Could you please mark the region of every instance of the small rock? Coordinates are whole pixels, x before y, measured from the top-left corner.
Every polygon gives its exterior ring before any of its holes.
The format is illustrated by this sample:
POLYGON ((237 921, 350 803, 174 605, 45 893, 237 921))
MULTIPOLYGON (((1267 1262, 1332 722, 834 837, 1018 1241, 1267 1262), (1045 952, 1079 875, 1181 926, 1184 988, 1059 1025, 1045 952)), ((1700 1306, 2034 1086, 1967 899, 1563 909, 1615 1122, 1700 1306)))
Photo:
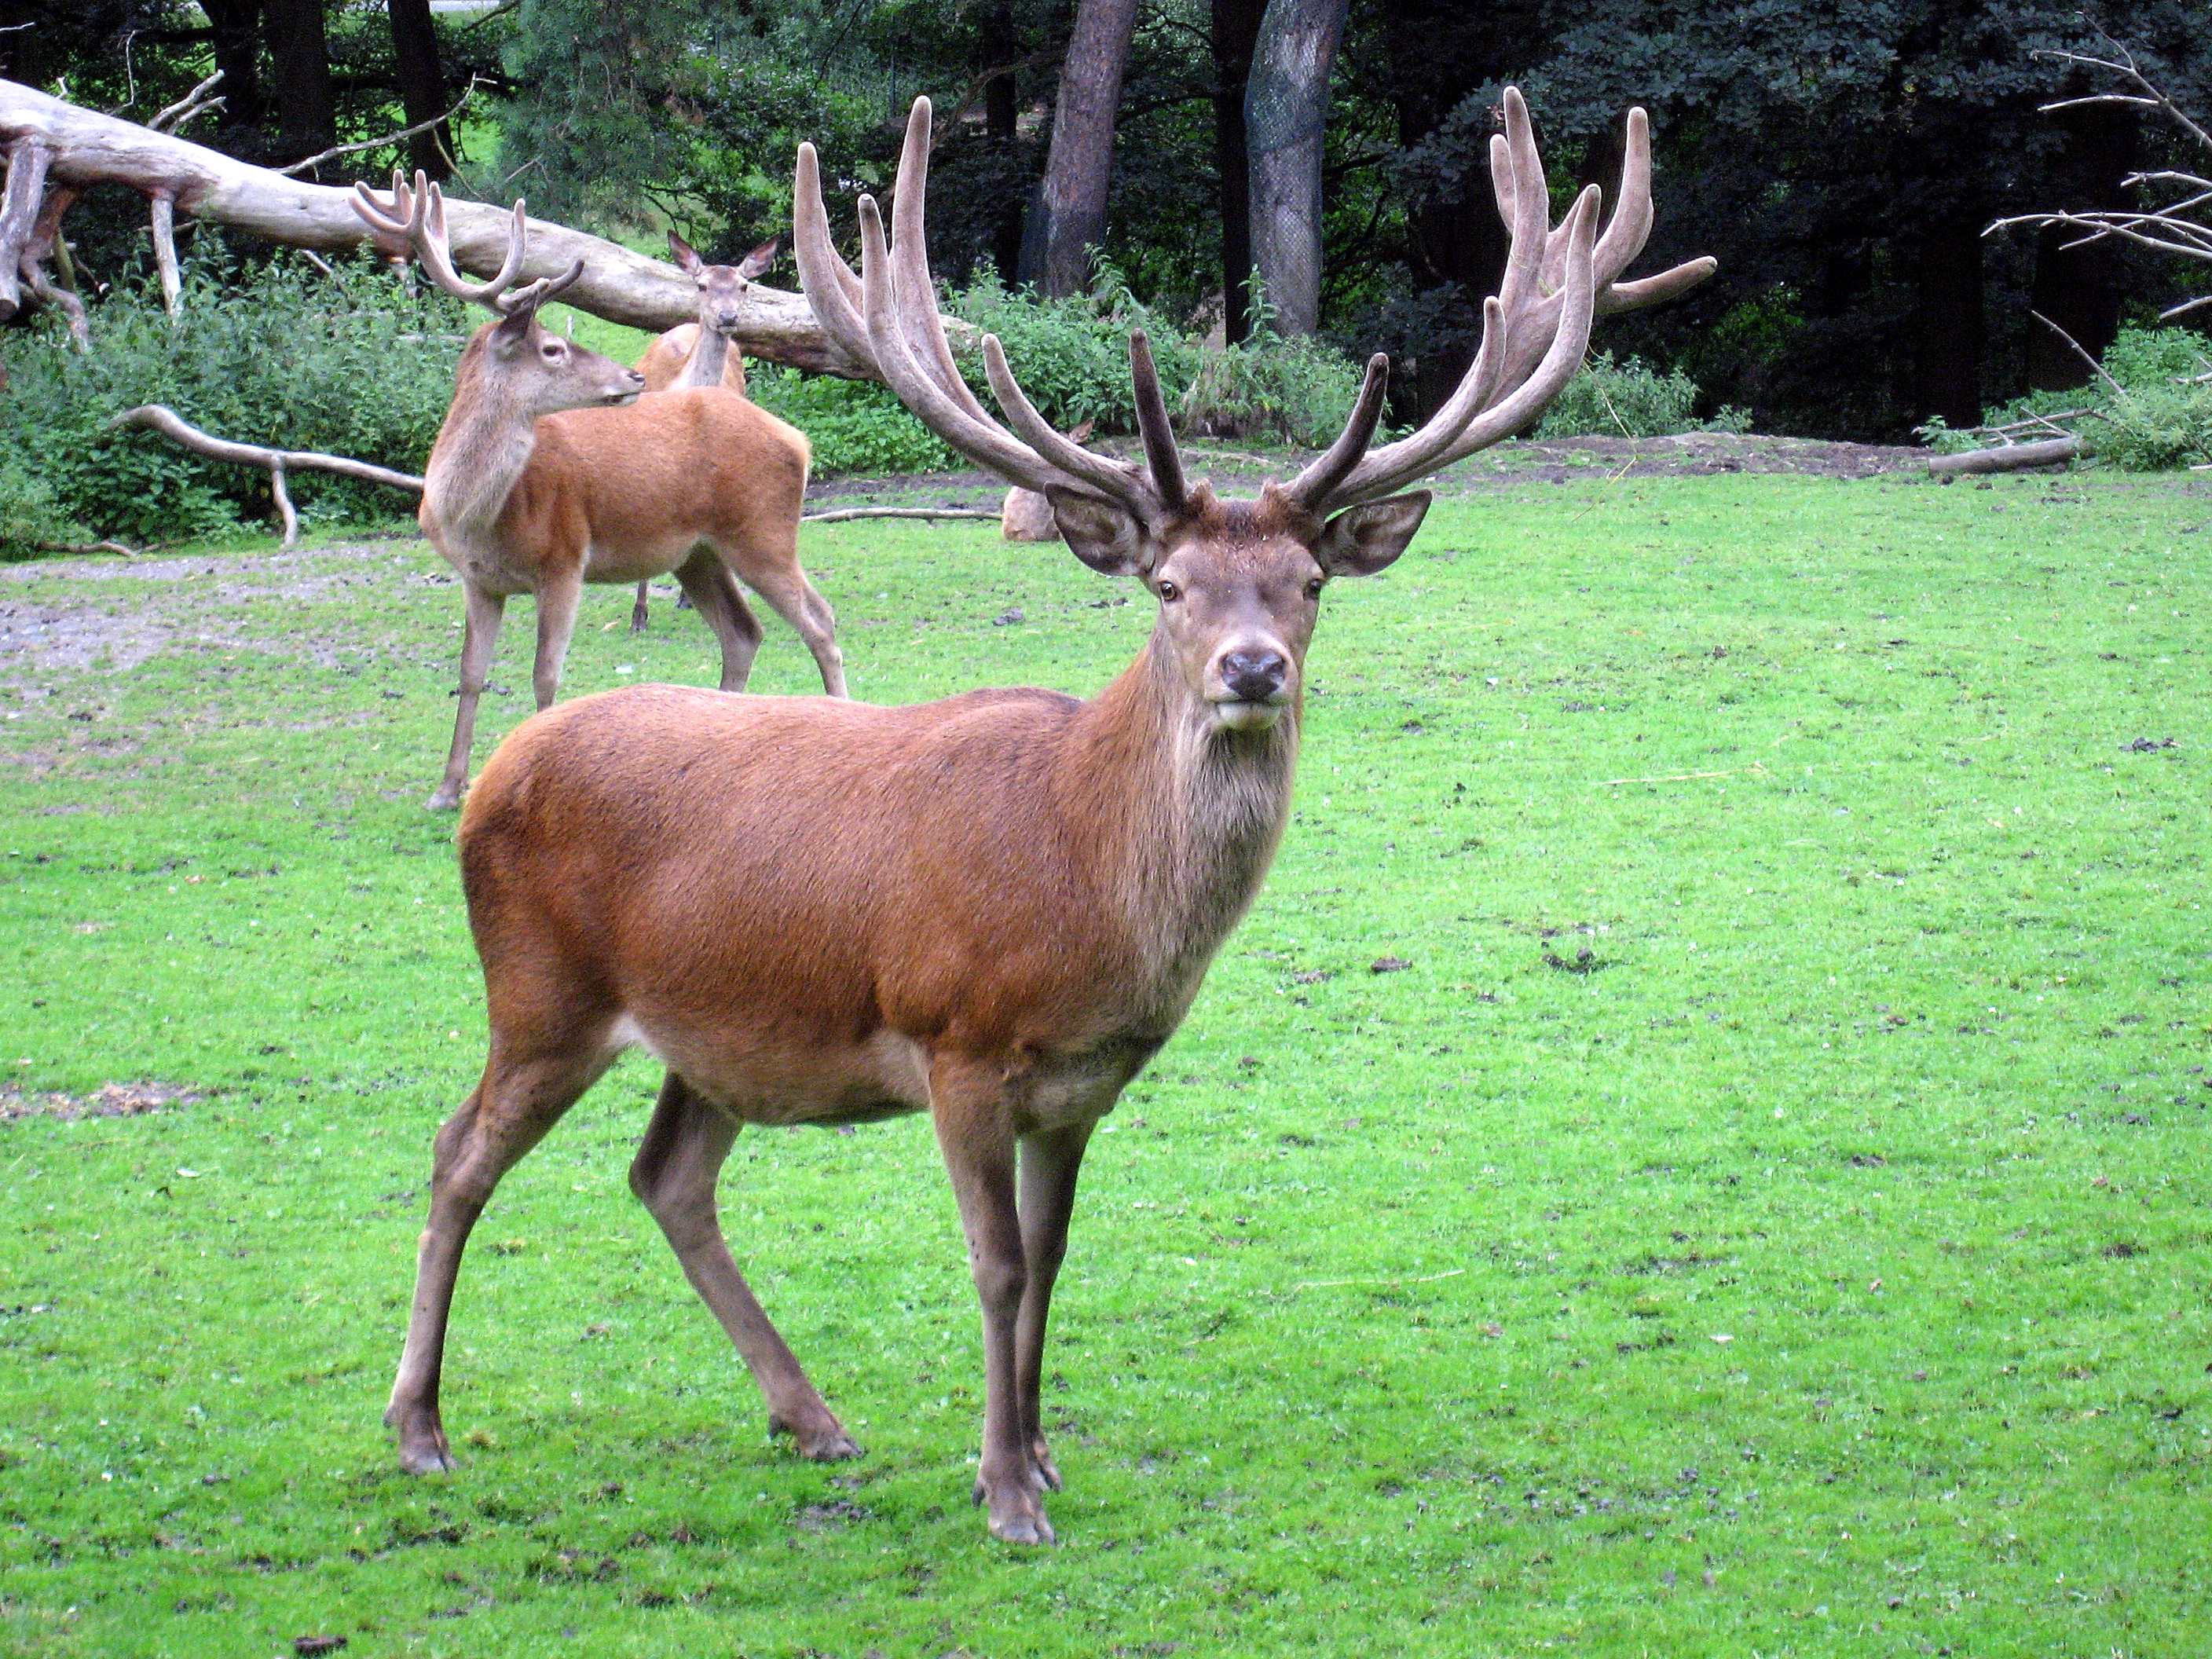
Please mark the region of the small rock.
POLYGON ((1011 607, 994 619, 994 625, 1001 627, 1021 623, 1025 620, 1024 612, 1019 606, 1011 607))
POLYGON ((1413 965, 1409 961, 1393 956, 1384 956, 1370 963, 1370 972, 1376 975, 1398 972, 1407 970, 1413 965))

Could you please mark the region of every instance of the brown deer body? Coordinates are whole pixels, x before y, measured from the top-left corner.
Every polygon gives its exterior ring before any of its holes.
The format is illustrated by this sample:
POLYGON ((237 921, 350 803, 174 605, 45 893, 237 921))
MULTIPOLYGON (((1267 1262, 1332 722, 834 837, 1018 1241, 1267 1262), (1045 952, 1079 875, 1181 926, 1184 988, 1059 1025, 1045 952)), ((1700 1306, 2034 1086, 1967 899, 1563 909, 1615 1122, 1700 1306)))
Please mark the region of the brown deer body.
POLYGON ((1091 701, 1036 690, 985 690, 903 709, 642 686, 580 700, 526 721, 490 760, 463 817, 459 843, 471 926, 485 970, 491 1047, 479 1085, 441 1133, 408 1341, 387 1414, 410 1470, 450 1466, 436 1401, 445 1327, 463 1244, 497 1182, 628 1045, 645 1044, 669 1072, 629 1179, 761 1386, 772 1422, 819 1459, 858 1453, 743 1281, 716 1219, 715 1179, 742 1124, 842 1123, 928 1110, 958 1203, 983 1318, 987 1403, 975 1492, 998 1538, 1050 1542, 1042 1493, 1060 1486, 1037 1408, 1044 1334, 1084 1152, 1096 1123, 1183 1018, 1212 957, 1259 890, 1286 822, 1302 726, 1304 661, 1327 581, 1382 568, 1416 532, 1430 498, 1390 491, 1530 419, 1579 364, 1594 309, 1679 292, 1711 269, 1704 261, 1634 286, 1613 283, 1649 226, 1640 112, 1631 125, 1626 199, 1601 241, 1594 191, 1552 232, 1524 108, 1509 90, 1506 154, 1492 156, 1516 258, 1463 394, 1418 434, 1370 454, 1386 372, 1374 359, 1345 434, 1293 481, 1240 502, 1184 480, 1145 337, 1132 337, 1132 368, 1147 461, 1141 469, 1079 449, 1036 415, 991 339, 984 352, 1011 433, 965 394, 940 331, 920 244, 929 112, 918 102, 900 172, 896 246, 862 198, 863 276, 856 280, 830 248, 811 148, 801 148, 798 251, 809 295, 833 338, 872 359, 911 410, 971 458, 1050 499, 1070 550, 1097 571, 1139 579, 1158 603, 1151 638, 1132 666, 1091 701))
POLYGON ((446 251, 441 198, 434 185, 404 188, 397 178, 389 211, 362 187, 355 206, 373 226, 411 245, 434 280, 449 292, 490 306, 503 319, 479 330, 462 355, 453 404, 431 451, 417 521, 462 580, 467 608, 456 726, 444 775, 428 805, 449 810, 465 793, 476 716, 507 599, 526 592, 538 603, 532 690, 540 710, 555 702, 585 583, 631 584, 673 571, 720 643, 722 690, 743 690, 763 635, 732 573, 769 602, 805 640, 831 696, 845 694, 833 614, 799 567, 796 538, 810 455, 803 434, 737 394, 711 386, 638 399, 642 377, 548 333, 534 321, 536 309, 558 287, 526 289, 527 304, 505 295, 522 257, 520 204, 507 269, 487 285, 461 283, 446 251))
MULTIPOLYGON (((741 396, 748 394, 743 354, 735 347, 733 335, 744 321, 751 282, 770 268, 780 244, 773 240, 753 249, 738 265, 710 265, 672 229, 666 234, 673 258, 700 291, 700 320, 665 331, 653 340, 635 365, 648 395, 672 389, 719 386, 741 396)), ((641 578, 636 586, 630 631, 645 632, 649 618, 648 582, 641 578)), ((679 595, 678 609, 688 606, 689 595, 679 595)), ((769 428, 765 435, 772 441, 775 431, 769 428)))

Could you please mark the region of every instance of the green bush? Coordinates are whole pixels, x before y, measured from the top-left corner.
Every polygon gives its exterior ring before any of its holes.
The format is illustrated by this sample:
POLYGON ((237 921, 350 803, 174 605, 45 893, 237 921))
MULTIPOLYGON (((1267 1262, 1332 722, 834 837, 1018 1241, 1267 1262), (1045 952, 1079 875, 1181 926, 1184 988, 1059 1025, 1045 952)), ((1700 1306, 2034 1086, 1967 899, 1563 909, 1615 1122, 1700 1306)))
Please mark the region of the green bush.
POLYGON ((1090 421, 1097 434, 1131 433, 1135 429, 1134 403, 1128 363, 1128 336, 1139 327, 1147 331, 1164 393, 1171 405, 1183 396, 1193 376, 1195 353, 1179 331, 1164 324, 1135 299, 1111 264, 1103 264, 1099 279, 1089 293, 1048 300, 1028 289, 1009 290, 991 276, 947 298, 948 310, 976 327, 976 334, 955 344, 963 376, 986 404, 994 404, 980 346, 982 333, 997 335, 1022 388, 1043 416, 1063 432, 1090 421))
MULTIPOLYGON (((94 352, 76 352, 56 326, 12 335, 0 348, 11 389, 0 401, 0 453, 14 459, 15 478, 0 485, 7 522, 75 523, 130 542, 165 544, 267 519, 271 511, 266 473, 186 453, 152 432, 112 429, 112 416, 139 404, 162 403, 216 436, 258 444, 348 454, 404 471, 420 472, 452 395, 453 368, 473 319, 462 305, 426 289, 410 297, 377 264, 342 262, 333 280, 283 258, 231 283, 219 279, 204 262, 189 266, 181 315, 172 322, 147 284, 129 285, 93 312, 94 352)), ((408 510, 407 499, 378 485, 301 472, 289 481, 305 520, 387 519, 408 510)))
POLYGON ((2087 411, 2048 429, 2014 431, 2014 441, 2031 441, 2071 429, 2082 440, 2087 460, 2117 470, 2154 471, 2212 463, 2212 385, 2197 379, 2212 372, 2203 336, 2183 328, 2123 328, 2101 358, 2103 374, 2082 387, 2033 392, 1987 413, 1983 429, 1953 429, 1936 418, 1915 430, 1925 444, 1940 453, 1957 453, 1995 443, 1987 429, 2070 411, 2087 411))
POLYGON ((1749 429, 1747 411, 1724 406, 1711 421, 1698 420, 1694 411, 1700 388, 1680 368, 1662 375, 1633 356, 1617 364, 1610 350, 1589 359, 1549 406, 1534 435, 1543 441, 1590 434, 1642 438, 1702 431, 1741 433, 1749 429))
POLYGON ((748 368, 749 392, 759 405, 799 428, 810 440, 814 474, 880 474, 952 470, 966 464, 908 411, 887 387, 874 383, 849 381, 830 376, 809 376, 795 369, 756 362, 748 368))
POLYGON ((1310 447, 1322 447, 1333 441, 1349 418, 1361 385, 1361 370, 1343 355, 1310 337, 1284 337, 1262 330, 1235 345, 1198 347, 1196 372, 1180 406, 1185 428, 1202 434, 1243 439, 1261 438, 1310 447))

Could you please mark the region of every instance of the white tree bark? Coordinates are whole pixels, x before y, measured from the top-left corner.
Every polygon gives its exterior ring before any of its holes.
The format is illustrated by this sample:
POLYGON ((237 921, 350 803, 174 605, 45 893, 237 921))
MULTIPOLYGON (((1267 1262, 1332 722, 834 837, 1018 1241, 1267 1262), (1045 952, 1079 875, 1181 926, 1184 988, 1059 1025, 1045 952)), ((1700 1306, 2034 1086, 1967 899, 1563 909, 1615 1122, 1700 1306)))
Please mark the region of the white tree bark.
MULTIPOLYGON (((176 211, 295 246, 324 252, 347 251, 374 240, 349 204, 350 191, 283 177, 167 134, 68 103, 0 78, 0 149, 14 158, 43 157, 45 184, 76 189, 106 181, 122 183, 153 198, 171 198, 176 211)), ((564 226, 532 219, 525 277, 557 275, 580 258, 585 272, 563 301, 605 320, 658 332, 696 319, 698 301, 695 285, 675 267, 564 226)), ((750 313, 733 337, 747 356, 858 380, 874 378, 830 344, 803 295, 754 284, 749 293, 750 313)), ((447 209, 453 258, 460 270, 480 277, 495 274, 507 249, 507 209, 452 200, 447 209)), ((12 313, 19 302, 12 256, 0 273, 0 318, 12 313)), ((10 193, 35 197, 27 175, 19 191, 10 167, 10 193)))

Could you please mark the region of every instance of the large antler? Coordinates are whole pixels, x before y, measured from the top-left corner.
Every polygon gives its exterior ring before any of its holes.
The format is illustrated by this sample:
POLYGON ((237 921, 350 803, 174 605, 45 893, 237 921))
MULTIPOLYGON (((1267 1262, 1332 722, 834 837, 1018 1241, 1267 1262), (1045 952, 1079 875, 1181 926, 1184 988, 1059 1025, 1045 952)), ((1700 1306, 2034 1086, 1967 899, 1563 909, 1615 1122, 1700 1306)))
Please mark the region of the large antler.
POLYGON ((1452 396, 1418 433, 1368 454, 1361 438, 1347 463, 1343 453, 1363 425, 1372 434, 1363 401, 1336 446, 1307 468, 1287 490, 1316 514, 1388 495, 1510 434, 1540 412, 1581 364, 1594 317, 1632 309, 1674 297, 1711 275, 1717 261, 1701 257, 1652 276, 1625 283, 1615 280, 1642 251, 1653 223, 1649 121, 1641 107, 1628 112, 1620 201, 1601 236, 1595 234, 1601 195, 1595 185, 1583 191, 1558 228, 1548 228, 1548 192, 1525 102, 1517 88, 1508 87, 1503 99, 1506 131, 1491 140, 1492 179, 1499 212, 1512 234, 1500 292, 1485 301, 1483 335, 1475 359, 1452 396))
POLYGON ((443 198, 439 185, 418 170, 410 186, 400 169, 394 167, 390 209, 386 209, 365 183, 356 185, 352 204, 356 214, 374 230, 410 249, 440 289, 465 301, 483 304, 503 318, 535 309, 578 281, 586 266, 580 258, 559 277, 542 277, 509 293, 522 266, 526 251, 527 223, 525 202, 519 198, 514 204, 507 252, 496 275, 486 283, 470 283, 461 277, 451 256, 443 198))
POLYGON ((1054 485, 1070 486, 1115 501, 1148 525, 1161 525, 1184 506, 1187 487, 1146 337, 1139 331, 1130 336, 1130 359, 1137 414, 1148 464, 1142 469, 1084 448, 1060 434, 1036 409, 1013 375, 997 337, 986 335, 981 343, 987 374, 1012 431, 986 411, 960 375, 939 314, 927 256, 924 219, 932 115, 930 100, 918 97, 911 109, 897 177, 888 245, 878 205, 870 195, 859 198, 863 269, 857 279, 833 246, 821 191, 818 160, 811 143, 799 145, 794 192, 794 250, 804 287, 825 332, 847 353, 873 368, 913 413, 952 448, 1010 482, 1040 493, 1054 485))

